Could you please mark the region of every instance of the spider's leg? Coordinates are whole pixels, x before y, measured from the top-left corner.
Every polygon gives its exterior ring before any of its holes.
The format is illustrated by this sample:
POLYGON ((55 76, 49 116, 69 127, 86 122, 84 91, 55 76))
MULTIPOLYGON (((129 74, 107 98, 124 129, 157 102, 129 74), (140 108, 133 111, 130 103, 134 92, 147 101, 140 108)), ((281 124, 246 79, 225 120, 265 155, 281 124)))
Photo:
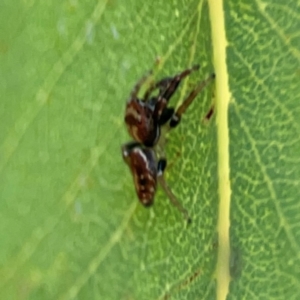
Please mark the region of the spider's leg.
POLYGON ((163 98, 158 96, 159 97, 152 97, 150 100, 150 101, 154 107, 154 110, 152 115, 153 119, 157 124, 161 124, 160 123, 161 116, 165 109, 167 109, 167 104, 168 104, 167 100, 163 98))
POLYGON ((209 121, 211 118, 213 114, 215 109, 214 108, 214 104, 212 104, 209 110, 206 114, 204 118, 205 121, 209 121))
POLYGON ((161 94, 166 90, 173 79, 173 77, 167 77, 155 83, 156 82, 151 82, 150 86, 149 87, 146 91, 143 98, 144 101, 148 101, 152 93, 157 89, 159 89, 159 94, 161 94))
POLYGON ((138 94, 141 87, 149 77, 152 73, 152 70, 151 70, 146 74, 137 82, 132 90, 130 95, 131 99, 136 99, 138 94))
POLYGON ((165 107, 162 112, 160 116, 158 121, 159 123, 159 125, 163 125, 167 123, 172 117, 174 113, 174 111, 175 111, 173 107, 165 107))
POLYGON ((191 73, 196 70, 198 70, 200 66, 196 65, 191 68, 187 69, 180 73, 172 77, 166 77, 155 83, 152 83, 149 88, 145 93, 144 97, 144 101, 147 101, 154 90, 159 89, 159 96, 160 96, 164 97, 168 102, 171 97, 176 91, 182 79, 186 77, 191 73))
POLYGON ((181 117, 196 97, 202 90, 207 84, 215 78, 215 74, 211 74, 207 79, 198 84, 194 90, 192 90, 185 100, 183 102, 176 111, 174 115, 172 117, 170 123, 170 127, 175 127, 179 124, 181 117))
POLYGON ((152 84, 146 92, 143 100, 148 102, 155 107, 154 108, 153 118, 156 119, 159 125, 163 125, 169 121, 174 113, 174 108, 168 108, 167 106, 168 102, 171 97, 176 91, 182 79, 189 75, 192 72, 198 69, 200 67, 196 65, 191 68, 185 70, 179 74, 172 77, 168 77, 161 80, 154 84, 152 84), (159 95, 156 97, 151 97, 149 100, 149 97, 153 91, 158 88, 159 90, 159 95))
POLYGON ((167 165, 167 163, 166 159, 163 159, 163 158, 158 161, 157 172, 157 179, 159 183, 168 197, 172 204, 181 212, 185 219, 186 219, 187 223, 191 223, 191 219, 187 211, 181 204, 171 190, 167 184, 164 178, 163 173, 167 165))
POLYGON ((157 98, 153 98, 156 100, 155 103, 153 115, 152 115, 154 120, 156 121, 159 126, 161 126, 167 123, 171 119, 174 114, 174 110, 175 111, 173 107, 167 107, 168 102, 167 101, 165 98, 159 97, 157 98))
POLYGON ((182 80, 183 79, 189 75, 194 71, 198 70, 201 67, 198 65, 196 65, 191 68, 187 69, 180 73, 176 75, 172 78, 167 78, 162 80, 155 85, 158 85, 160 88, 160 95, 166 99, 168 101, 176 91, 179 85, 182 80))

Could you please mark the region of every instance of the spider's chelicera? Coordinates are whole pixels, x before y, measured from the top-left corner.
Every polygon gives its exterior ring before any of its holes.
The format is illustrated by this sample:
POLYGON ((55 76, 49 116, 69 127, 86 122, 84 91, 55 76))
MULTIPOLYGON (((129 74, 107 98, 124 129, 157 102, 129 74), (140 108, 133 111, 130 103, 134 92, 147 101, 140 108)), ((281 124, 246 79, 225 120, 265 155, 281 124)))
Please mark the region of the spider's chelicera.
MULTIPOLYGON (((126 106, 125 117, 125 122, 129 133, 134 140, 122 146, 122 152, 123 158, 129 167, 133 176, 136 192, 141 203, 145 206, 151 206, 153 203, 158 182, 159 183, 171 201, 182 213, 187 221, 191 221, 188 212, 184 209, 171 190, 164 179, 163 173, 167 165, 167 161, 163 152, 162 141, 164 141, 161 132, 163 126, 170 128, 176 127, 179 123, 183 114, 196 97, 209 82, 214 79, 215 75, 211 74, 207 79, 199 83, 189 94, 177 110, 168 106, 169 100, 176 91, 181 81, 194 71, 199 69, 199 66, 194 66, 172 77, 168 77, 150 85, 142 98, 138 98, 138 94, 142 85, 146 82, 151 73, 150 72, 139 80, 134 87, 126 106), (152 94, 158 89, 158 96, 152 94)), ((211 111, 209 119, 212 113, 211 111)))

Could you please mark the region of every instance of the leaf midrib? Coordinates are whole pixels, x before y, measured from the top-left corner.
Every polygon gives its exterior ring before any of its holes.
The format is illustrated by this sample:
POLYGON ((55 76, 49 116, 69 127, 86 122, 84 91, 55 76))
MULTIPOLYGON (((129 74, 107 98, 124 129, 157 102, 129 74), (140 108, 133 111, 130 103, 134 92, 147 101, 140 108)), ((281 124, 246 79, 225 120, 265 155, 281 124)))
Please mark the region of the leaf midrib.
POLYGON ((230 248, 229 230, 230 222, 230 200, 231 192, 229 172, 230 172, 229 157, 229 138, 228 115, 228 107, 230 99, 230 94, 228 80, 228 74, 226 62, 226 48, 227 44, 225 26, 225 21, 223 5, 223 1, 218 1, 208 0, 212 32, 213 55, 216 77, 216 111, 217 133, 218 157, 218 171, 219 193, 219 202, 218 223, 217 227, 218 233, 218 254, 216 270, 217 290, 217 299, 220 300, 226 299, 229 290, 230 276, 229 266, 230 248))

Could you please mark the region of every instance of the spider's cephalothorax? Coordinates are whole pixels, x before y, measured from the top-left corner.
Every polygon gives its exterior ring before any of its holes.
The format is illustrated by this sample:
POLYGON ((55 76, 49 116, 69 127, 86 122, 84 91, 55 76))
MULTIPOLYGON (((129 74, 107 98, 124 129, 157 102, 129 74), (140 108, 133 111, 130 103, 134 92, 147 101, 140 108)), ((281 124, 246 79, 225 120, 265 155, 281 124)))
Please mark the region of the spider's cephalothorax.
POLYGON ((160 135, 160 128, 158 124, 158 120, 155 109, 156 109, 155 105, 150 102, 145 102, 139 99, 135 98, 127 102, 125 120, 129 134, 137 141, 144 144, 146 146, 150 147, 157 143, 158 139, 160 135))
POLYGON ((189 94, 176 111, 173 107, 168 107, 169 100, 176 91, 182 79, 186 77, 194 71, 199 69, 199 65, 194 67, 187 69, 173 77, 168 77, 150 85, 142 98, 138 98, 138 93, 142 85, 147 79, 149 75, 142 77, 137 83, 131 93, 129 101, 127 102, 125 114, 125 122, 129 133, 135 141, 122 145, 122 154, 133 175, 135 188, 140 201, 144 206, 152 206, 158 181, 173 204, 182 212, 186 219, 190 221, 187 211, 180 204, 164 180, 163 173, 167 163, 166 158, 161 158, 157 159, 156 152, 154 148, 158 142, 161 134, 161 127, 168 122, 170 128, 176 127, 179 123, 182 115, 200 92, 216 75, 212 74, 205 80, 199 83, 189 94), (158 90, 158 95, 153 96, 154 90, 158 90))
POLYGON ((133 138, 135 140, 143 144, 148 147, 154 146, 157 142, 160 136, 160 127, 169 121, 172 128, 174 127, 179 123, 180 117, 177 112, 175 113, 174 108, 167 107, 169 100, 176 91, 181 81, 194 71, 199 69, 199 65, 194 67, 187 69, 173 77, 167 77, 151 85, 145 93, 143 98, 138 98, 138 93, 142 85, 147 79, 149 75, 142 77, 137 83, 131 93, 129 101, 127 103, 125 113, 125 122, 129 133, 133 138), (150 96, 157 88, 159 92, 157 96, 150 96))

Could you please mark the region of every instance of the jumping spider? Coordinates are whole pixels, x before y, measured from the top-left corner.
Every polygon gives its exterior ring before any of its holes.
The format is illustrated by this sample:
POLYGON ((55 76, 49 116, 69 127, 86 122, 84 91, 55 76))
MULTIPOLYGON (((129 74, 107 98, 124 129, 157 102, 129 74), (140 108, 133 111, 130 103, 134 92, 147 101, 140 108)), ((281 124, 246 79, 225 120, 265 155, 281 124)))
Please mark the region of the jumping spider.
POLYGON ((177 89, 182 80, 194 71, 198 70, 200 66, 194 66, 191 68, 187 69, 173 77, 168 77, 150 85, 146 91, 142 99, 137 97, 141 87, 152 73, 150 72, 139 80, 134 87, 126 106, 125 117, 125 122, 129 133, 134 140, 122 146, 122 152, 123 158, 129 167, 133 176, 136 192, 141 203, 145 206, 152 206, 158 182, 161 186, 171 201, 181 212, 187 221, 191 221, 188 213, 182 206, 166 183, 163 174, 167 164, 167 160, 161 152, 160 142, 162 125, 168 125, 170 129, 176 127, 179 123, 183 114, 196 97, 208 83, 214 79, 215 75, 211 74, 207 79, 199 83, 189 94, 176 111, 173 107, 168 107, 168 102, 177 89), (153 96, 154 90, 158 90, 158 95, 153 96))

